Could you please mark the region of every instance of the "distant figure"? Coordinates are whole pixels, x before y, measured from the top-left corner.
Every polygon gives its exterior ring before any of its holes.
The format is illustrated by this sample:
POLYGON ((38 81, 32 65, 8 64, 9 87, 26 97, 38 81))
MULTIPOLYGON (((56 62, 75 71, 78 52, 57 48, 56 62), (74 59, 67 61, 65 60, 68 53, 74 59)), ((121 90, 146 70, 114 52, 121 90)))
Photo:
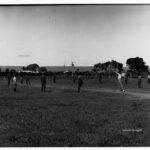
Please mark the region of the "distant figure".
POLYGON ((46 78, 44 74, 42 74, 41 79, 41 91, 44 92, 45 92, 46 86, 46 78))
POLYGON ((20 83, 23 84, 23 75, 21 75, 20 79, 20 83))
POLYGON ((73 75, 73 82, 75 85, 76 79, 76 75, 73 75))
POLYGON ((118 76, 118 84, 119 82, 120 91, 126 92, 125 91, 122 83, 122 79, 121 72, 115 72, 118 76))
POLYGON ((141 88, 142 77, 140 73, 139 72, 138 79, 138 88, 141 88))
POLYGON ((53 78, 53 83, 56 83, 56 75, 54 73, 53 78))
POLYGON ((11 74, 9 72, 7 77, 8 81, 8 86, 10 86, 11 78, 11 74))
POLYGON ((129 83, 128 82, 128 75, 126 73, 124 77, 125 79, 125 84, 129 83))
POLYGON ((99 83, 102 83, 102 74, 100 72, 99 77, 99 83))
POLYGON ((80 92, 81 87, 83 84, 83 80, 81 75, 79 75, 78 78, 78 92, 80 92))
POLYGON ((14 91, 15 93, 17 89, 17 79, 15 75, 14 75, 13 79, 14 91))
POLYGON ((150 84, 150 73, 149 73, 147 78, 148 80, 148 84, 150 84))
POLYGON ((27 86, 31 85, 29 76, 27 74, 26 79, 26 84, 27 86))

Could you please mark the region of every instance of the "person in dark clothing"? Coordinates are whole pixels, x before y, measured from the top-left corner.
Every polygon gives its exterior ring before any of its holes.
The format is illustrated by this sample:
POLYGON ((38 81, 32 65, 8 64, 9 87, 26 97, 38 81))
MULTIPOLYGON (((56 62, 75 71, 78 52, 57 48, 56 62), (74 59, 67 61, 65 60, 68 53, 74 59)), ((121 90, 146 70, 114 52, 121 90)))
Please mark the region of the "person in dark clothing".
POLYGON ((11 74, 9 72, 8 74, 8 86, 10 86, 11 78, 11 74))
POLYGON ((76 75, 74 73, 73 78, 73 82, 75 85, 76 79, 76 75))
POLYGON ((103 74, 99 73, 99 83, 102 83, 102 75, 103 74))
POLYGON ((26 84, 27 86, 31 85, 29 76, 26 76, 26 84))
POLYGON ((139 72, 138 79, 138 88, 141 88, 141 84, 142 80, 141 74, 139 72))
POLYGON ((53 83, 56 83, 56 75, 54 73, 53 78, 53 83))
POLYGON ((128 82, 128 76, 129 75, 125 74, 125 84, 129 83, 128 82))
POLYGON ((20 83, 23 84, 23 75, 21 75, 20 79, 20 83))
POLYGON ((150 83, 150 73, 149 73, 147 78, 148 82, 149 85, 150 83))
POLYGON ((78 78, 78 92, 80 92, 81 87, 83 84, 83 80, 81 75, 79 75, 78 78))
POLYGON ((41 91, 44 92, 45 92, 46 88, 46 78, 44 74, 42 74, 41 79, 41 91))

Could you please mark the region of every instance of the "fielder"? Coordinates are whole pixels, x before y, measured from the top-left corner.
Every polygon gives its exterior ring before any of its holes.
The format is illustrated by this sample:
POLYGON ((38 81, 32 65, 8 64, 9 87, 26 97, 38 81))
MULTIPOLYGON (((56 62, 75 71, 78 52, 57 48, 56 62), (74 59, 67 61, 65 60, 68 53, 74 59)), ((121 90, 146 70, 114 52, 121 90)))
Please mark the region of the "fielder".
POLYGON ((122 82, 121 78, 122 80, 121 72, 116 72, 115 70, 115 72, 118 76, 118 81, 120 89, 120 91, 125 92, 125 90, 123 86, 122 82))

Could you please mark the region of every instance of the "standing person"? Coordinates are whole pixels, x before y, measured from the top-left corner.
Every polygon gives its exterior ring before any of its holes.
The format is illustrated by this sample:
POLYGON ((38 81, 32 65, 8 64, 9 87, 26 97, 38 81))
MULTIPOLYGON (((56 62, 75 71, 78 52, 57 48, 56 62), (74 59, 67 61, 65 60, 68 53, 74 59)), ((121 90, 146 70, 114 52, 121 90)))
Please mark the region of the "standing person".
POLYGON ((115 72, 118 76, 118 84, 119 82, 120 91, 126 92, 125 91, 125 90, 123 86, 122 82, 121 78, 122 80, 121 72, 115 72))
POLYGON ((126 72, 125 77, 125 84, 129 83, 128 82, 128 76, 126 72))
POLYGON ((23 75, 21 75, 20 79, 20 83, 23 84, 23 75))
POLYGON ((14 91, 15 93, 17 89, 17 79, 15 75, 14 75, 13 79, 14 91))
POLYGON ((76 76, 77 75, 73 74, 73 81, 74 85, 76 81, 76 76))
POLYGON ((102 75, 103 74, 99 73, 99 83, 102 83, 102 75))
POLYGON ((41 79, 41 91, 44 92, 45 92, 46 86, 46 78, 44 74, 42 74, 41 79))
POLYGON ((148 84, 150 84, 150 73, 148 73, 148 77, 147 78, 148 80, 148 84))
POLYGON ((78 80, 78 92, 80 92, 81 87, 83 84, 83 80, 81 75, 79 73, 78 80))
POLYGON ((9 72, 7 77, 8 81, 8 86, 10 86, 11 76, 10 72, 9 72))
POLYGON ((30 78, 27 74, 26 79, 26 85, 29 86, 30 84, 30 78))
POLYGON ((140 72, 138 75, 138 88, 141 88, 142 77, 140 72))
POLYGON ((53 78, 53 83, 56 83, 56 75, 54 73, 53 78))

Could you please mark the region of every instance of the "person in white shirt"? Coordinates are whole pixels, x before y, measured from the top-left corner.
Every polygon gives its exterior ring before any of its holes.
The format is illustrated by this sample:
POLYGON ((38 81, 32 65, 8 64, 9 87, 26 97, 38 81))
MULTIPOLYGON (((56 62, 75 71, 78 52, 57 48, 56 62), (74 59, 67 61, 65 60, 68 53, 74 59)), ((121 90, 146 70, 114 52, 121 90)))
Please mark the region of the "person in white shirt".
POLYGON ((115 70, 115 72, 118 76, 118 81, 120 89, 120 91, 126 92, 125 91, 125 90, 123 86, 122 82, 121 78, 122 79, 121 73, 120 72, 116 72, 115 70))
POLYGON ((15 93, 17 89, 17 79, 15 75, 14 75, 13 79, 14 91, 15 93))

